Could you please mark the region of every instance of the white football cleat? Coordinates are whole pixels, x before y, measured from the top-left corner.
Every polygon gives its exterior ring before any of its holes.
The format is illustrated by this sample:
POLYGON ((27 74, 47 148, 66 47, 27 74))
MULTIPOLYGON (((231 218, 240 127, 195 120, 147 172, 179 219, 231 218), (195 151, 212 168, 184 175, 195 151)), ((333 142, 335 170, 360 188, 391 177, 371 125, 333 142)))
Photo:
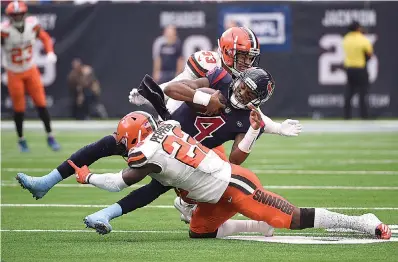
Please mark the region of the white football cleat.
POLYGON ((174 201, 174 206, 181 214, 180 219, 181 217, 181 221, 186 222, 184 223, 189 224, 191 220, 193 210, 194 211, 196 207, 196 205, 195 204, 191 204, 187 203, 184 201, 179 197, 176 197, 174 201))

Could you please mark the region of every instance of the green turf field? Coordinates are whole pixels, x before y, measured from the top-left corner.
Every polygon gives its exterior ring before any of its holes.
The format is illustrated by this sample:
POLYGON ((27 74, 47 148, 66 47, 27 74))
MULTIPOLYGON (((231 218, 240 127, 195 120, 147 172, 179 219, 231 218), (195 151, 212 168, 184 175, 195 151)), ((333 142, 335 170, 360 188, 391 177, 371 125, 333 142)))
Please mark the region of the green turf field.
MULTIPOLYGON (((14 132, 2 131, 1 173, 2 177, 1 252, 2 261, 229 261, 374 261, 398 261, 398 242, 354 245, 305 245, 279 244, 234 240, 193 240, 188 238, 187 226, 179 221, 179 214, 172 206, 175 195, 171 192, 162 196, 150 206, 112 221, 114 232, 104 237, 84 228, 82 219, 87 215, 98 210, 103 206, 113 203, 129 192, 112 193, 91 187, 79 186, 72 177, 54 188, 41 200, 35 201, 28 191, 21 189, 13 179, 19 170, 34 176, 46 174, 78 148, 103 136, 107 132, 74 132, 58 131, 58 138, 63 148, 61 152, 55 154, 47 148, 44 136, 38 132, 26 132, 31 153, 21 155, 17 149, 14 132), (42 204, 42 206, 28 206, 32 204, 42 204)), ((245 166, 255 171, 264 185, 283 196, 297 206, 334 208, 338 212, 353 214, 374 213, 384 222, 391 225, 398 225, 398 134, 391 133, 379 134, 304 134, 297 138, 288 138, 270 135, 265 135, 260 139, 245 166)), ((114 172, 126 166, 122 158, 113 157, 92 165, 93 172, 114 172)), ((292 235, 304 233, 309 236, 342 236, 342 233, 333 233, 317 230, 296 231, 292 233, 277 229, 276 235, 292 235)), ((347 237, 365 237, 348 233, 347 237)))

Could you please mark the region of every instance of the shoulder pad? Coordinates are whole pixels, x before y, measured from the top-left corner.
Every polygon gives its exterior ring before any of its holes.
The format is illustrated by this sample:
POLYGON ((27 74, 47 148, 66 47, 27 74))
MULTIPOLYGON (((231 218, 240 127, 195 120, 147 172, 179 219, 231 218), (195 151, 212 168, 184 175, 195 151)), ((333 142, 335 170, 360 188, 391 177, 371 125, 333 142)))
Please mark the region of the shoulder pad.
POLYGON ((224 69, 220 67, 217 67, 207 73, 206 76, 208 78, 210 85, 211 88, 213 88, 219 83, 228 83, 232 81, 232 76, 224 69))
POLYGON ((39 23, 39 22, 36 16, 29 16, 25 18, 25 22, 31 25, 38 25, 39 23))
POLYGON ((208 51, 198 51, 190 56, 187 62, 188 67, 198 78, 203 77, 205 76, 208 71, 213 69, 218 66, 221 66, 221 60, 216 52, 208 51))
POLYGON ((140 167, 146 164, 148 160, 147 157, 138 149, 134 148, 130 150, 128 154, 128 165, 131 167, 140 167))
POLYGON ((1 23, 1 36, 4 37, 8 37, 9 33, 10 25, 9 21, 5 21, 1 23))

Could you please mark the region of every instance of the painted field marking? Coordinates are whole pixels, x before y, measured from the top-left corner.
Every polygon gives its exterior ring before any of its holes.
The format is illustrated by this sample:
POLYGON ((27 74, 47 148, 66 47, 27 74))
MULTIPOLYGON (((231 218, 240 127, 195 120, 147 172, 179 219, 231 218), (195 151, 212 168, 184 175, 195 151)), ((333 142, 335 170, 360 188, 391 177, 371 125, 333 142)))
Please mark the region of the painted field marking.
MULTIPOLYGON (((100 205, 78 204, 12 204, 2 203, 0 206, 3 207, 49 207, 72 208, 104 208, 110 206, 108 205, 100 205)), ((398 207, 314 207, 317 208, 323 208, 333 210, 383 210, 398 211, 398 207)), ((145 208, 154 208, 168 209, 172 209, 176 208, 172 205, 147 205, 149 206, 145 206, 145 208)), ((305 208, 315 208, 313 207, 302 207, 305 208)))
MULTIPOLYGON (((357 186, 359 187, 351 186, 301 186, 279 185, 267 185, 263 188, 270 189, 281 189, 304 190, 319 190, 323 189, 334 190, 398 190, 398 186, 389 187, 381 186, 357 186)), ((68 188, 96 188, 92 185, 86 184, 77 184, 62 183, 55 185, 55 187, 68 188)), ((2 180, 1 183, 1 187, 20 187, 19 183, 15 181, 9 180, 2 180)), ((131 188, 139 188, 145 185, 143 184, 136 184, 129 187, 131 188)))
MULTIPOLYGON (((398 171, 393 171, 389 170, 383 171, 370 171, 360 170, 352 171, 354 170, 347 171, 337 170, 339 171, 333 170, 293 170, 271 169, 252 169, 253 173, 270 174, 324 174, 331 175, 335 174, 350 175, 398 175, 398 171)), ((25 168, 2 168, 1 171, 4 172, 27 172, 31 173, 40 172, 47 172, 52 171, 48 168, 29 168, 23 167, 25 168)), ((113 172, 120 171, 116 168, 112 169, 106 168, 94 168, 93 171, 98 172, 113 172)))
MULTIPOLYGON (((271 237, 267 237, 249 234, 225 237, 224 240, 239 240, 252 241, 276 243, 293 244, 369 244, 371 243, 376 244, 392 242, 398 242, 398 237, 393 237, 389 240, 381 240, 369 237, 364 234, 359 234, 341 235, 337 236, 333 234, 329 236, 321 233, 304 233, 288 232, 277 234, 271 237)), ((73 230, 51 229, 1 229, 0 232, 25 233, 97 233, 93 230, 73 230)), ((187 234, 187 231, 167 231, 145 230, 115 230, 111 233, 146 233, 169 234, 187 234)))

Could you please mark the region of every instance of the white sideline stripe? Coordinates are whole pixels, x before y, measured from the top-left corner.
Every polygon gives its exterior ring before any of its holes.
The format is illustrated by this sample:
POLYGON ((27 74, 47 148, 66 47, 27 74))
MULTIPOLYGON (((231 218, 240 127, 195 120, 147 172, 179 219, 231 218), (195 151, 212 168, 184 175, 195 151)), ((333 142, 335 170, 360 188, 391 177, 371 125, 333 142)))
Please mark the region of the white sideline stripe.
MULTIPOLYGON (((398 171, 369 171, 361 170, 351 171, 353 170, 347 171, 325 170, 287 170, 273 169, 275 170, 269 169, 252 169, 251 171, 255 173, 268 174, 326 174, 330 175, 330 174, 359 175, 398 175, 398 171)), ((12 172, 48 172, 52 171, 48 168, 28 168, 2 168, 1 171, 12 172)), ((93 171, 98 172, 114 172, 118 170, 117 168, 112 169, 106 168, 94 168, 93 171)))
MULTIPOLYGON (((352 121, 334 120, 306 120, 302 121, 303 127, 303 133, 354 133, 389 132, 398 132, 398 120, 386 120, 366 121, 356 120, 352 121), (344 128, 340 127, 344 126, 344 128)), ((52 121, 53 130, 72 130, 76 131, 93 130, 97 131, 102 130, 107 130, 114 131, 115 128, 119 120, 95 121, 52 121)), ((33 129, 38 129, 42 130, 42 123, 39 121, 25 121, 24 126, 25 130, 33 129)), ((13 121, 1 121, 1 130, 14 130, 14 125, 13 121)))
MULTIPOLYGON (((0 232, 24 232, 35 233, 33 232, 40 233, 50 233, 48 232, 55 233, 96 233, 96 230, 73 230, 53 229, 1 229, 0 232)), ((175 231, 169 230, 171 231, 157 230, 113 230, 112 233, 149 233, 172 234, 180 234, 184 233, 186 234, 189 230, 183 231, 175 231)), ((280 232, 275 234, 275 236, 282 235, 301 235, 305 236, 306 235, 310 236, 319 235, 332 235, 334 234, 320 232, 316 233, 317 232, 280 232)), ((244 233, 241 235, 259 235, 259 233, 244 233)), ((353 234, 360 235, 366 235, 368 234, 360 232, 356 232, 353 234)), ((342 236, 348 233, 340 233, 342 236)), ((349 233, 351 236, 353 233, 349 233)), ((396 231, 392 233, 397 233, 396 231)), ((396 238, 391 238, 394 239, 396 238)))
MULTIPOLYGON (((397 186, 392 187, 380 186, 360 186, 356 187, 352 186, 299 186, 277 185, 265 185, 264 188, 267 189, 282 189, 303 190, 307 190, 305 189, 314 190, 326 189, 331 190, 398 190, 397 186)), ((63 183, 61 184, 57 184, 53 187, 74 188, 96 188, 92 185, 86 184, 71 184, 63 183)), ((17 182, 7 180, 3 180, 1 183, 1 187, 21 187, 17 182)), ((230 181, 240 185, 253 194, 254 190, 246 184, 238 180, 238 182, 234 181, 230 181)), ((143 184, 136 184, 129 187, 130 188, 139 188, 145 185, 143 184)))
POLYGON ((252 169, 251 171, 255 173, 268 174, 321 174, 319 175, 325 174, 329 175, 333 174, 352 175, 398 175, 398 171, 367 171, 361 170, 351 171, 353 170, 348 171, 324 170, 278 170, 256 169, 252 169))
MULTIPOLYGON (((104 208, 110 206, 108 205, 99 205, 79 204, 0 204, 1 207, 58 207, 69 208, 73 207, 80 208, 104 208)), ((398 210, 398 207, 314 207, 317 208, 322 208, 334 210, 398 210)), ((176 208, 172 205, 147 205, 149 206, 145 206, 145 208, 154 208, 171 209, 176 208)), ((313 207, 306 207, 309 208, 315 208, 313 207)))
MULTIPOLYGON (((97 205, 79 204, 0 204, 1 207, 53 207, 72 208, 104 208, 110 206, 108 205, 97 205)), ((168 205, 147 205, 149 206, 145 206, 145 208, 157 208, 162 209, 164 208, 169 209, 174 208, 174 206, 168 205)))

